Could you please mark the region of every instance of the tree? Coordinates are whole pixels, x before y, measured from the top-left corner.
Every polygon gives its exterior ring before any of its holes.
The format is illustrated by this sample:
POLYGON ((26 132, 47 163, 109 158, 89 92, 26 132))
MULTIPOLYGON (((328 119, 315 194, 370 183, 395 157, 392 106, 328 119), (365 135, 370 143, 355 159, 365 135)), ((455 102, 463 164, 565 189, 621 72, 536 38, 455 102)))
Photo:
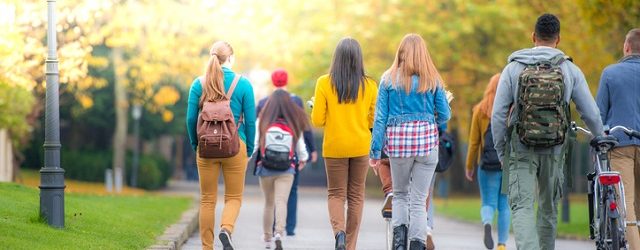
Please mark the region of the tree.
MULTIPOLYGON (((0 105, 0 128, 8 128, 15 148, 20 149, 26 145, 33 127, 44 109, 44 57, 46 50, 44 43, 46 34, 45 4, 39 1, 27 1, 7 0, 0 4, 0 55, 3 59, 0 63, 0 94, 3 98, 0 105)), ((87 68, 86 53, 91 51, 90 43, 85 39, 78 39, 78 30, 59 22, 57 28, 63 36, 58 36, 59 40, 58 56, 65 59, 59 66, 60 72, 60 82, 72 85, 76 81, 85 77, 87 68)), ((64 20, 75 20, 76 16, 64 11, 58 15, 64 20)), ((23 158, 18 150, 14 150, 14 158, 20 163, 23 158)), ((78 9, 87 9, 87 5, 73 6, 78 9)), ((70 8, 71 5, 62 3, 61 8, 70 8)))

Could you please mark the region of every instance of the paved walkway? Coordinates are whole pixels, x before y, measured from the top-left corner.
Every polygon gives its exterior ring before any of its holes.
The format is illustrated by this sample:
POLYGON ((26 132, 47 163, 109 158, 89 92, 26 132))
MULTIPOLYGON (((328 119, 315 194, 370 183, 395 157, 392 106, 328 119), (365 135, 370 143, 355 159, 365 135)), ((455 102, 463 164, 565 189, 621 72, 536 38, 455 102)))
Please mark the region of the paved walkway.
MULTIPOLYGON (((333 238, 328 218, 328 213, 326 205, 326 193, 325 189, 309 188, 302 188, 300 191, 297 233, 296 237, 287 237, 283 243, 285 249, 321 249, 326 250, 333 249, 333 238)), ((262 230, 262 209, 263 203, 261 191, 255 186, 247 186, 245 193, 245 197, 233 238, 236 248, 242 250, 252 250, 265 249, 261 240, 262 230)), ((484 249, 482 242, 482 230, 480 225, 475 225, 459 222, 441 217, 435 217, 436 229, 434 233, 436 248, 440 250, 455 249, 484 249)), ((386 225, 379 212, 381 200, 368 198, 366 202, 358 245, 358 249, 367 250, 385 250, 385 233, 386 225)), ((576 249, 583 250, 594 249, 594 244, 586 241, 557 240, 556 249, 576 249)), ((183 249, 193 250, 201 248, 198 231, 184 244, 183 249)), ((223 202, 220 196, 216 214, 216 222, 218 224, 223 202)), ((508 244, 508 249, 515 249, 515 244, 512 236, 508 244)), ((216 239, 216 249, 220 249, 220 244, 216 239)))

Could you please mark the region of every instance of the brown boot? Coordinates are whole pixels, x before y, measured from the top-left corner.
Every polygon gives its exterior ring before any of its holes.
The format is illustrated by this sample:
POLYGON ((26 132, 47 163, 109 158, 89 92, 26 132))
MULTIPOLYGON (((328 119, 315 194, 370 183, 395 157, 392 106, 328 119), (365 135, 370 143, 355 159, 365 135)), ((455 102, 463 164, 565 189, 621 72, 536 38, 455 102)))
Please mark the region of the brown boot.
POLYGON ((435 250, 435 248, 432 235, 430 234, 427 235, 426 244, 426 250, 435 250))

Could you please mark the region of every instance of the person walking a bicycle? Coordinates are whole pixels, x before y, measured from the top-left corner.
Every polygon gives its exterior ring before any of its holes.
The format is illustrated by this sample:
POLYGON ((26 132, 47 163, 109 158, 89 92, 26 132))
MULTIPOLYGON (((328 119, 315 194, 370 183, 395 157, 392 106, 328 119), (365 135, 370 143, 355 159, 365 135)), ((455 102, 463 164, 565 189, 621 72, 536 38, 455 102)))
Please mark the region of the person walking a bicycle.
POLYGON ((511 54, 499 80, 491 119, 493 139, 498 156, 503 165, 503 179, 502 192, 508 194, 512 215, 512 222, 517 248, 521 250, 555 249, 557 215, 557 203, 562 194, 564 155, 570 121, 569 101, 573 101, 583 120, 595 135, 603 135, 603 127, 597 106, 589 90, 583 73, 562 51, 556 48, 560 40, 560 22, 557 17, 551 14, 543 14, 537 20, 532 37, 535 47, 517 51, 511 54), (534 213, 535 190, 537 190, 538 202, 537 217, 534 213))
MULTIPOLYGON (((624 57, 617 63, 605 68, 600 79, 600 84, 596 99, 600 111, 600 115, 605 124, 611 126, 623 126, 636 131, 640 130, 640 99, 638 95, 640 91, 640 28, 629 30, 623 46, 624 57)), ((618 139, 618 145, 610 151, 609 159, 613 171, 618 171, 621 175, 625 189, 626 221, 636 222, 640 214, 640 204, 635 202, 640 200, 640 139, 630 137, 621 132, 611 134, 618 139)), ((630 249, 640 249, 640 236, 637 225, 633 223, 627 225, 627 239, 630 249)))

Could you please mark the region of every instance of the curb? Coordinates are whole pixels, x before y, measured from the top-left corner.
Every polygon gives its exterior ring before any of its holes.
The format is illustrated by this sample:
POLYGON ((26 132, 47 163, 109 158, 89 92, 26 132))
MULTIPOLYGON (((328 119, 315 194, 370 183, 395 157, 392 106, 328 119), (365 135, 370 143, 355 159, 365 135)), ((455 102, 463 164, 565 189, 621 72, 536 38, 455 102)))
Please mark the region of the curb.
POLYGON ((158 237, 156 243, 149 247, 145 249, 149 250, 177 250, 181 249, 182 245, 187 241, 192 233, 196 231, 198 227, 199 217, 199 203, 195 200, 191 208, 184 212, 181 218, 177 223, 172 225, 168 227, 162 235, 158 237))

